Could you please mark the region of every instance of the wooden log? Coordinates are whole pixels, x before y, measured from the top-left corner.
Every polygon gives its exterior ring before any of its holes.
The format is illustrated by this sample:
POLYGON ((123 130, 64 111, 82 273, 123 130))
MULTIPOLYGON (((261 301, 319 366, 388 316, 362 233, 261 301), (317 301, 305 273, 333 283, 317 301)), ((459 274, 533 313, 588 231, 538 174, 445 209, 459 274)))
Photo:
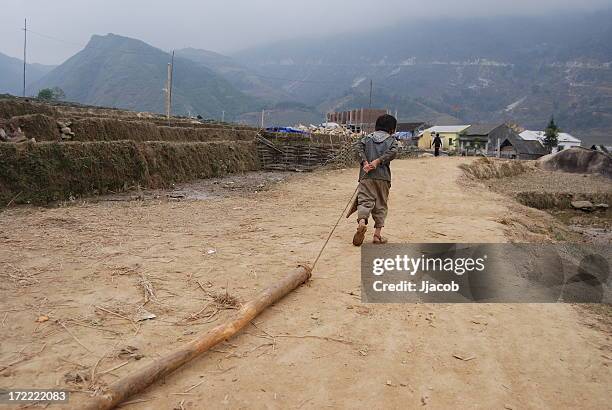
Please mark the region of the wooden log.
POLYGON ((90 410, 112 409, 131 396, 140 392, 161 378, 169 374, 191 360, 205 352, 217 344, 231 337, 247 325, 259 314, 265 309, 276 302, 308 280, 311 275, 311 268, 304 266, 300 266, 277 283, 260 292, 255 298, 242 306, 233 319, 217 326, 169 354, 160 358, 131 374, 118 380, 112 384, 99 396, 94 397, 84 408, 90 410))

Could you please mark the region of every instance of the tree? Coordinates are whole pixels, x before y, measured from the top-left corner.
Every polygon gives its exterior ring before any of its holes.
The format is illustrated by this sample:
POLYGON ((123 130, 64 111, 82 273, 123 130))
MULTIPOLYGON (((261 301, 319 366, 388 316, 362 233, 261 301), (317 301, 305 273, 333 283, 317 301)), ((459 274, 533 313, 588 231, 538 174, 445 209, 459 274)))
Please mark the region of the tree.
POLYGON ((40 90, 38 94, 38 98, 45 101, 60 100, 65 98, 65 94, 63 90, 61 88, 57 87, 52 87, 54 88, 45 88, 40 90))
POLYGON ((543 145, 547 148, 549 152, 552 152, 552 149, 558 145, 558 135, 560 130, 557 126, 554 121, 554 117, 552 117, 548 125, 545 130, 544 140, 543 141, 543 145))
POLYGON ((61 100, 65 99, 66 96, 64 91, 60 88, 56 86, 52 88, 53 93, 55 101, 56 100, 61 100))
POLYGON ((39 99, 49 101, 53 99, 53 93, 52 89, 48 88, 44 88, 39 91, 38 96, 39 99))

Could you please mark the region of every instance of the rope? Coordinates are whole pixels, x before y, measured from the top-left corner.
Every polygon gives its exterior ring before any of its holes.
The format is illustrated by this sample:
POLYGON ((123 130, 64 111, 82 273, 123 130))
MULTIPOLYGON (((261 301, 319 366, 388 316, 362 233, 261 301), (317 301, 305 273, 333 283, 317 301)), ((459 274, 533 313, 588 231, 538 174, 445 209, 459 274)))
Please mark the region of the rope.
POLYGON ((312 271, 314 271, 316 265, 323 252, 335 230, 339 224, 342 217, 345 213, 353 201, 353 199, 359 187, 358 185, 355 189, 348 202, 329 234, 318 254, 318 255, 314 262, 312 266, 312 271))

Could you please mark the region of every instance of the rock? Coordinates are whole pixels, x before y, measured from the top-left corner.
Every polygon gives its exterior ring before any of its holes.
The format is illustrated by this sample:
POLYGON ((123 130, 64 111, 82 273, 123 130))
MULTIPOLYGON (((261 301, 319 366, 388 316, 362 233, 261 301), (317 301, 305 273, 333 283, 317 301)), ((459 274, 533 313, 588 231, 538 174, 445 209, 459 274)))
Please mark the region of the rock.
POLYGON ((589 201, 573 201, 572 200, 571 205, 573 208, 585 211, 591 211, 594 209, 594 205, 589 201))
POLYGON ((538 159, 538 163, 541 168, 545 170, 570 172, 584 174, 600 174, 612 178, 612 156, 603 152, 595 151, 580 147, 574 147, 562 150, 556 153, 547 155, 538 159))
POLYGON ((602 209, 608 209, 609 207, 609 205, 605 203, 600 203, 595 205, 595 208, 602 209))
POLYGON ((434 155, 430 153, 422 153, 417 156, 421 158, 430 157, 434 157, 434 155))
POLYGON ((74 136, 75 134, 71 130, 69 127, 64 127, 62 128, 61 129, 61 133, 65 135, 67 135, 74 136))
POLYGON ((7 141, 8 137, 5 130, 2 128, 0 128, 0 141, 7 141))

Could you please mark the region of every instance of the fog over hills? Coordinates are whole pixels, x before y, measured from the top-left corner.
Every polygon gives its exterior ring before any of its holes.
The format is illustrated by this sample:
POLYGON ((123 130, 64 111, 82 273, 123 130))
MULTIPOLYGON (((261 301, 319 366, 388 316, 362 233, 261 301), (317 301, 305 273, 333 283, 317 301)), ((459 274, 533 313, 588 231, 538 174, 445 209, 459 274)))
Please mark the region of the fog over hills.
POLYGON ((238 53, 234 57, 252 70, 269 78, 271 83, 291 94, 293 99, 316 106, 321 111, 352 108, 369 103, 369 80, 374 82, 374 105, 396 110, 403 119, 428 119, 439 114, 454 116, 462 123, 513 120, 527 127, 541 129, 553 113, 563 128, 578 134, 596 137, 608 136, 612 127, 612 31, 612 11, 593 14, 558 15, 543 17, 505 17, 451 20, 408 21, 403 25, 371 32, 359 32, 322 39, 283 42, 238 53))
MULTIPOLYGON (((194 48, 176 50, 174 93, 174 112, 178 114, 198 114, 217 119, 225 110, 227 119, 239 119, 253 123, 259 122, 261 108, 268 108, 274 125, 290 125, 295 122, 312 122, 323 118, 325 112, 369 106, 370 80, 373 84, 372 106, 397 111, 401 120, 427 120, 439 123, 470 123, 500 121, 513 121, 528 128, 543 129, 552 114, 563 129, 587 140, 605 140, 611 136, 612 124, 612 10, 596 13, 553 14, 536 17, 490 17, 443 19, 407 19, 403 24, 312 39, 291 40, 247 49, 229 56, 194 48)), ((86 47, 28 88, 33 95, 39 88, 58 86, 66 91, 67 99, 80 102, 141 110, 162 111, 168 53, 135 39, 110 34, 105 36, 94 36, 86 47)), ((20 73, 17 59, 6 65, 0 57, 0 70, 13 70, 11 79, 0 90, 17 93, 20 73)), ((37 75, 34 65, 30 70, 32 79, 37 75)))

